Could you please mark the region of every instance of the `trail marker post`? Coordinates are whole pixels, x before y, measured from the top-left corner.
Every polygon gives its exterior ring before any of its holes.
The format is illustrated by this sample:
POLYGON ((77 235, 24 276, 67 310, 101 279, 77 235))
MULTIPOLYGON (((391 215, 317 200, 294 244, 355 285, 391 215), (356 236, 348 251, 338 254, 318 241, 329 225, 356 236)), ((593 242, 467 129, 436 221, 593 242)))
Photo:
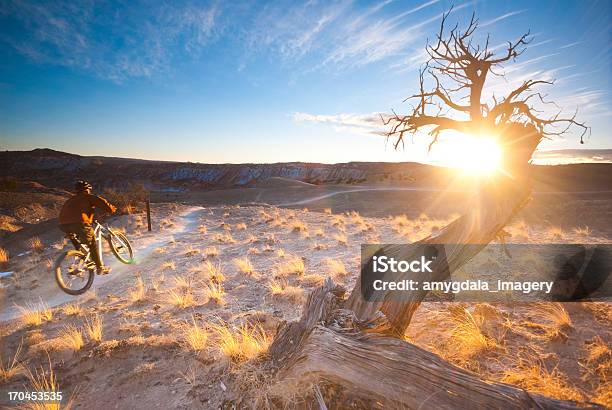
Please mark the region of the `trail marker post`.
POLYGON ((150 192, 148 196, 147 195, 146 206, 147 224, 148 230, 149 232, 152 231, 151 221, 150 206, 150 192))

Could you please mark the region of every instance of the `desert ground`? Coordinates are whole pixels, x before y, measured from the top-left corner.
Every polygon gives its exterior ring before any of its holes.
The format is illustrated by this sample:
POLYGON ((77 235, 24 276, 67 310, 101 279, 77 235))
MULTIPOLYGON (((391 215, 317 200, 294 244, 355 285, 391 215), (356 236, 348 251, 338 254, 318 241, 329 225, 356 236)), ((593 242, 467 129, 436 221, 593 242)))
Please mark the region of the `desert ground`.
MULTIPOLYGON (((61 250, 68 246, 59 232, 42 223, 37 231, 30 227, 14 233, 11 243, 3 242, 9 254, 2 270, 14 272, 0 280, 0 358, 0 405, 11 406, 6 392, 44 389, 63 392, 63 406, 110 408, 318 408, 314 390, 320 391, 329 408, 360 407, 324 384, 296 391, 274 389, 260 366, 279 323, 297 319, 307 294, 329 277, 350 290, 358 277, 361 243, 409 243, 435 232, 456 217, 461 207, 411 207, 406 213, 390 212, 391 193, 368 191, 317 196, 283 195, 279 200, 281 206, 250 203, 239 205, 207 204, 204 196, 227 202, 233 193, 218 191, 188 198, 186 204, 157 202, 152 205, 154 230, 148 233, 142 211, 109 219, 110 226, 125 231, 136 250, 136 264, 122 266, 107 249, 103 257, 114 268, 110 275, 96 277, 92 290, 75 298, 59 291, 50 268, 61 250), (350 203, 370 206, 370 212, 348 210, 350 203), (374 194, 378 194, 382 209, 376 208, 374 194)), ((426 301, 421 305, 404 338, 484 378, 513 384, 551 397, 612 406, 609 382, 611 374, 612 310, 608 302, 540 303, 467 303, 454 301, 426 301)), ((604 208, 608 212, 607 199, 572 197, 554 206, 574 208, 584 216, 577 218, 547 209, 558 225, 540 217, 544 208, 537 198, 507 229, 507 243, 609 243, 610 225, 593 223, 604 208), (530 214, 538 214, 539 224, 530 214)), ((407 198, 396 191, 398 204, 407 198)), ((470 262, 464 269, 477 269, 470 262)))

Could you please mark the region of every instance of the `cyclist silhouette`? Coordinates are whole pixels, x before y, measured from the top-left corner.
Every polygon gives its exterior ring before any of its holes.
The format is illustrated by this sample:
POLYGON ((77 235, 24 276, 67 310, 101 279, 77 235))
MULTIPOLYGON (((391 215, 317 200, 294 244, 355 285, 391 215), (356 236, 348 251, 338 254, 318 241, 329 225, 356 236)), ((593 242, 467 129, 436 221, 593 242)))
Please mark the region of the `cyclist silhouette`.
POLYGON ((81 243, 86 244, 91 252, 92 258, 96 266, 98 274, 106 274, 110 272, 110 268, 104 266, 101 260, 96 243, 94 232, 92 225, 94 218, 94 210, 100 210, 111 214, 116 211, 116 207, 109 203, 106 199, 92 194, 92 185, 86 181, 80 180, 75 183, 75 194, 65 202, 60 212, 59 217, 60 229, 68 235, 74 247, 78 250, 81 243))

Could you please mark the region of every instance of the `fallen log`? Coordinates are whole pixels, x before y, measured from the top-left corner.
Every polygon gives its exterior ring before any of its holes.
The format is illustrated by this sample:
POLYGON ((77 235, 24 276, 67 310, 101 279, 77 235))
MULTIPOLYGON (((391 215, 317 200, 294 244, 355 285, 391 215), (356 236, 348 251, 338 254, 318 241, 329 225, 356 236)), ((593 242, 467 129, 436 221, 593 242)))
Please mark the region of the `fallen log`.
POLYGON ((385 325, 386 319, 382 313, 367 321, 360 321, 351 310, 343 308, 345 290, 328 278, 322 287, 318 288, 310 294, 300 320, 281 327, 269 350, 269 357, 276 372, 271 392, 281 395, 286 388, 305 387, 323 381, 342 386, 349 395, 369 403, 378 403, 386 408, 417 409, 421 408, 452 409, 462 408, 553 409, 602 408, 594 404, 558 400, 535 394, 507 384, 482 380, 478 375, 453 365, 434 354, 398 338, 378 333, 385 325))

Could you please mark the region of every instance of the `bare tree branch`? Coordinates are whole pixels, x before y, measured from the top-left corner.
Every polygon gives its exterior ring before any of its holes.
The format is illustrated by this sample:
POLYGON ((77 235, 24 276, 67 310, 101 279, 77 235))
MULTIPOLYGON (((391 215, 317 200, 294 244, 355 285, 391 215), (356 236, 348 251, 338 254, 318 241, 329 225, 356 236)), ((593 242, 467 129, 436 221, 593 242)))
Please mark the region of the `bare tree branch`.
POLYGON ((473 44, 472 37, 478 27, 478 21, 473 14, 469 23, 462 32, 456 24, 450 31, 446 31, 447 19, 453 8, 443 14, 439 30, 436 36, 434 45, 427 45, 426 50, 430 58, 419 74, 419 92, 407 98, 416 100, 417 104, 410 115, 398 116, 395 112, 383 122, 391 127, 386 136, 396 138, 394 148, 398 147, 406 134, 413 134, 425 127, 429 128, 427 133, 434 137, 430 146, 437 141, 440 133, 450 129, 469 133, 477 132, 484 127, 501 132, 510 123, 534 125, 540 134, 540 139, 565 133, 574 125, 582 129, 580 140, 583 144, 583 137, 591 130, 583 123, 576 121, 576 114, 570 117, 562 117, 560 111, 554 116, 545 118, 530 104, 530 100, 536 96, 542 104, 551 104, 538 92, 532 91, 534 87, 541 85, 553 85, 551 81, 529 79, 503 98, 493 97, 492 108, 481 100, 488 73, 504 77, 493 70, 508 61, 513 61, 523 53, 533 38, 528 31, 513 42, 508 42, 504 55, 496 57, 494 52, 489 49, 489 35, 483 47, 473 44), (430 88, 426 87, 425 73, 433 80, 434 85, 430 88), (453 118, 468 115, 470 121, 460 121, 453 118), (566 125, 560 132, 551 129, 560 124, 566 125), (451 111, 440 116, 440 113, 446 108, 451 111), (469 101, 467 105, 457 102, 463 100, 469 101))

